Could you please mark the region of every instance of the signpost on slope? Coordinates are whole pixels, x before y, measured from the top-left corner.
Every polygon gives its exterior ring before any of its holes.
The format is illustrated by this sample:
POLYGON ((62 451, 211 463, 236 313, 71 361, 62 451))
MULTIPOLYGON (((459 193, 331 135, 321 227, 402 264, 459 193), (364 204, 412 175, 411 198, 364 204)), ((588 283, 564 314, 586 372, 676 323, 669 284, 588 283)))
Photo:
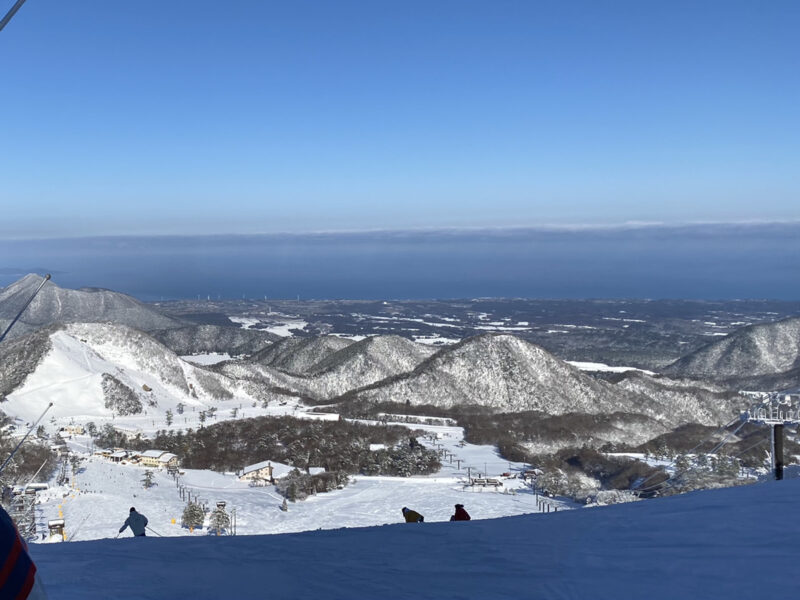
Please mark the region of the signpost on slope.
POLYGON ((783 480, 784 458, 783 447, 784 425, 800 425, 800 393, 769 392, 761 402, 752 406, 740 415, 743 421, 770 426, 772 434, 771 439, 771 446, 772 466, 776 480, 783 480))

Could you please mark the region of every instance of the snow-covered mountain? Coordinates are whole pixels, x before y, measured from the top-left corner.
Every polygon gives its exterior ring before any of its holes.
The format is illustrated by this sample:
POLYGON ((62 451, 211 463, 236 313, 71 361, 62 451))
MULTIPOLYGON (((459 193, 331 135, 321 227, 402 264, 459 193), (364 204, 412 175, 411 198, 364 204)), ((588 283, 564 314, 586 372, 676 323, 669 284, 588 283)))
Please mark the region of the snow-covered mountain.
MULTIPOLYGON (((130 296, 121 293, 103 289, 89 288, 75 290, 58 287, 52 280, 46 283, 9 334, 12 337, 17 337, 40 327, 56 323, 77 322, 110 322, 130 326, 145 331, 175 327, 182 323, 158 312, 130 296)), ((0 325, 7 325, 27 301, 43 280, 40 275, 29 274, 0 291, 0 325)))
POLYGON ((657 382, 647 375, 638 374, 638 378, 622 378, 629 383, 617 385, 594 379, 535 345, 508 334, 486 334, 464 340, 431 356, 410 372, 399 375, 345 395, 341 401, 359 400, 376 403, 383 402, 407 403, 411 405, 433 405, 448 408, 460 405, 481 405, 505 412, 536 410, 551 415, 569 413, 610 414, 616 412, 639 413, 672 425, 695 421, 712 424, 729 421, 734 414, 738 397, 732 394, 716 396, 712 393, 698 396, 689 385, 665 380, 657 382))
POLYGON ((694 422, 710 425, 723 424, 728 422, 753 402, 741 395, 724 387, 715 385, 709 382, 653 376, 637 371, 628 371, 615 378, 615 388, 626 391, 637 397, 646 399, 665 413, 677 416, 682 423, 694 422))
POLYGON ((33 333, 12 339, 6 339, 0 346, 0 401, 22 384, 25 380, 39 365, 52 348, 51 337, 55 332, 60 330, 64 327, 60 325, 53 325, 40 329, 33 333))
POLYGON ((33 421, 52 400, 54 405, 47 416, 60 421, 67 419, 101 419, 161 421, 168 410, 175 412, 179 403, 194 413, 212 407, 236 406, 286 398, 264 386, 251 382, 240 382, 181 360, 176 354, 143 332, 121 325, 90 323, 73 323, 40 330, 33 334, 13 341, 3 349, 3 357, 8 359, 10 367, 0 372, 0 388, 6 396, 0 407, 7 415, 33 421))
POLYGON ((331 337, 280 340, 248 360, 232 361, 204 368, 186 362, 150 335, 126 326, 91 323, 74 323, 52 326, 5 344, 0 350, 0 397, 7 397, 0 410, 30 420, 46 406, 46 397, 61 398, 51 413, 63 417, 119 415, 141 405, 133 414, 162 417, 180 403, 202 410, 213 403, 239 398, 239 405, 303 399, 307 402, 324 402, 340 397, 342 401, 357 400, 441 406, 480 405, 502 412, 539 411, 545 415, 626 413, 643 415, 669 427, 689 422, 716 424, 727 422, 744 407, 743 399, 718 387, 631 372, 618 376, 615 384, 595 379, 548 353, 542 348, 508 334, 484 334, 440 350, 396 336, 377 336, 354 342, 331 337), (24 402, 35 390, 38 403, 24 402))
POLYGON ((618 445, 633 445, 645 443, 660 435, 672 431, 669 427, 653 418, 637 413, 616 412, 608 414, 569 413, 549 416, 543 415, 536 420, 536 430, 529 438, 519 443, 529 451, 540 455, 553 454, 564 448, 576 448, 576 435, 582 446, 602 450, 607 444, 618 445))
POLYGON ((744 327, 717 341, 713 342, 678 360, 667 367, 662 371, 668 375, 734 382, 743 385, 751 384, 758 386, 762 380, 767 381, 784 379, 785 387, 800 384, 800 379, 795 379, 800 363, 800 318, 788 318, 780 321, 744 327))
POLYGON ((435 348, 414 342, 400 336, 390 335, 369 337, 347 346, 323 359, 312 367, 305 378, 312 383, 314 391, 323 396, 330 397, 412 370, 424 360, 436 352, 435 348))
POLYGON ((603 398, 612 396, 603 382, 597 381, 553 356, 542 348, 510 335, 500 334, 485 334, 470 338, 438 352, 416 367, 413 371, 379 383, 354 394, 356 398, 373 401, 390 401, 415 405, 428 404, 449 408, 458 405, 476 404, 504 411, 538 410, 550 414, 569 412, 596 412, 603 398))
POLYGON ((316 336, 314 337, 284 337, 252 357, 250 362, 257 363, 275 368, 291 374, 301 375, 309 373, 315 365, 335 353, 353 344, 353 340, 343 338, 335 336, 316 336))
POLYGON ((263 330, 205 324, 200 325, 190 325, 151 332, 152 336, 179 355, 187 355, 211 353, 226 353, 232 356, 251 355, 271 346, 276 340, 283 339, 276 335, 263 330))
POLYGON ((303 342, 277 342, 274 353, 270 348, 248 361, 224 363, 216 369, 232 377, 257 381, 294 391, 312 400, 322 401, 394 376, 411 371, 421 362, 435 352, 434 348, 394 335, 369 337, 354 343, 327 337, 303 342), (264 361, 289 367, 285 371, 272 366, 264 366, 264 361), (294 374, 286 371, 300 371, 300 367, 312 363, 302 374, 294 374), (318 362, 314 362, 315 357, 322 357, 318 362), (334 352, 335 346, 344 346, 334 352))

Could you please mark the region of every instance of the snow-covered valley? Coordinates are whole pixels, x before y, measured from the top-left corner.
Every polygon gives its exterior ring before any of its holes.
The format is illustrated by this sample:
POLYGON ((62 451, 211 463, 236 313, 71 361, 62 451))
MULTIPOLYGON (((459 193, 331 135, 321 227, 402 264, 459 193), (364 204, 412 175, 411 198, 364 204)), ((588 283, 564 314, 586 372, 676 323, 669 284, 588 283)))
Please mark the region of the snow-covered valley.
MULTIPOLYGON (((69 442, 70 449, 86 459, 68 486, 54 486, 38 494, 37 514, 39 531, 47 531, 47 520, 65 518, 65 535, 70 542, 114 537, 130 506, 134 506, 149 518, 155 536, 206 536, 208 529, 192 531, 181 526, 181 515, 187 501, 179 495, 179 486, 212 509, 220 501, 226 502, 226 511, 236 513, 237 535, 269 534, 346 527, 362 527, 396 523, 402 519, 400 509, 407 505, 422 513, 428 522, 448 521, 455 503, 466 505, 475 520, 538 512, 537 500, 529 483, 518 477, 525 470, 525 465, 502 460, 494 447, 464 444, 462 428, 425 426, 437 436, 435 442, 425 439, 422 443, 447 451, 448 455, 440 472, 427 476, 403 477, 367 476, 355 475, 346 488, 310 497, 304 501, 289 503, 287 512, 280 510, 283 499, 272 486, 252 487, 233 473, 186 469, 175 479, 165 471, 155 471, 153 488, 145 489, 142 482, 146 467, 118 463, 90 454, 91 442, 88 436, 77 436, 69 442), (468 476, 487 473, 488 477, 500 479, 502 486, 470 486, 468 476), (514 477, 500 477, 507 472, 514 477)), ((570 508, 569 502, 547 499, 551 510, 570 508)), ((276 464, 284 474, 289 468, 276 464)))
MULTIPOLYGON (((726 561, 702 553, 720 547, 690 537, 709 523, 734 518, 761 494, 778 494, 770 484, 721 492, 731 505, 708 504, 709 495, 690 494, 676 513, 665 509, 666 500, 649 500, 613 508, 585 509, 583 502, 630 502, 632 486, 652 481, 652 467, 664 468, 663 477, 682 476, 672 459, 647 458, 630 449, 689 423, 715 446, 725 433, 706 431, 727 422, 748 399, 718 385, 595 360, 566 361, 538 346, 508 333, 508 323, 527 327, 527 321, 475 317, 496 330, 436 347, 395 335, 323 335, 292 337, 312 320, 289 320, 281 330, 273 312, 271 329, 252 317, 232 318, 241 326, 189 325, 149 333, 115 323, 52 323, 31 336, 20 336, 0 348, 0 394, 10 436, 16 440, 30 427, 42 444, 65 441, 75 471, 60 467, 35 496, 35 533, 28 538, 52 598, 137 598, 215 598, 302 597, 351 598, 500 597, 585 598, 590 590, 599 598, 638 597, 643 589, 652 597, 673 597, 695 588, 709 597, 729 590, 740 573, 698 581, 703 568, 723 572, 740 554, 725 553, 726 561), (367 424, 375 431, 398 425, 418 432, 393 438, 394 449, 360 431, 348 442, 365 456, 420 444, 442 462, 426 475, 388 476, 350 463, 351 474, 346 485, 333 486, 296 502, 287 502, 284 478, 292 468, 275 457, 291 446, 289 463, 319 474, 330 457, 306 441, 248 423, 285 422, 292 431, 316 431, 300 424, 333 421, 339 431, 367 424), (116 448, 98 455, 95 438, 80 431, 90 425, 122 448, 160 450, 151 440, 185 436, 186 464, 172 471, 145 468, 116 448), (524 431, 504 453, 528 452, 526 462, 507 461, 500 454, 501 441, 467 443, 463 427, 490 437, 506 425, 524 431), (543 497, 528 476, 540 464, 530 458, 572 449, 576 450, 539 470, 540 485, 559 485, 564 497, 543 497), (114 540, 132 505, 149 518, 148 541, 131 540, 129 530, 114 540), (230 470, 269 462, 278 485, 252 486, 230 470), (639 460, 614 488, 589 471, 623 458, 639 460), (202 526, 181 526, 188 499, 206 508, 202 526), (205 467, 221 458, 195 451, 208 447, 240 452, 216 471, 205 467), (222 505, 235 524, 224 527, 220 536, 210 524, 212 511, 222 505), (455 504, 463 504, 474 518, 470 524, 447 524, 455 504), (601 461, 563 480, 561 467, 573 460, 601 461), (425 515, 423 526, 401 524, 404 505, 425 515), (48 525, 64 519, 64 532, 48 536, 48 525), (597 450, 607 445, 628 448, 623 454, 597 450), (473 407, 472 420, 458 414, 458 407, 473 407), (145 585, 135 579, 143 571, 154 576, 145 585), (626 576, 612 574, 619 564, 631 570, 626 576), (207 463, 188 469, 189 459, 207 463)), ((405 318, 408 323, 453 329, 454 318, 405 318)), ((709 534, 731 543, 744 533, 712 525, 709 534)), ((754 562, 773 561, 771 549, 755 554, 754 562)), ((739 448, 764 442, 741 436, 739 448)), ((747 542, 762 534, 746 529, 747 542)), ((780 493, 775 511, 786 510, 780 493)), ((735 589, 751 589, 741 580, 735 589)))

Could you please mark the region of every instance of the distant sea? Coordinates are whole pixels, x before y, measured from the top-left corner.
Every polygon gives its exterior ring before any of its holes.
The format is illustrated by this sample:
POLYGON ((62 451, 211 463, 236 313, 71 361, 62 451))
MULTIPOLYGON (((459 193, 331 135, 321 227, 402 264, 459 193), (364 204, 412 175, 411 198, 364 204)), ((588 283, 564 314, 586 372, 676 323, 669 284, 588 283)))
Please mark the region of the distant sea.
POLYGON ((602 228, 399 231, 348 233, 137 237, 107 237, 31 240, 0 240, 0 285, 6 286, 28 272, 52 272, 54 282, 63 287, 100 287, 124 292, 146 301, 189 298, 416 299, 495 297, 565 298, 739 299, 750 298, 800 300, 800 223, 747 225, 639 226, 602 228))

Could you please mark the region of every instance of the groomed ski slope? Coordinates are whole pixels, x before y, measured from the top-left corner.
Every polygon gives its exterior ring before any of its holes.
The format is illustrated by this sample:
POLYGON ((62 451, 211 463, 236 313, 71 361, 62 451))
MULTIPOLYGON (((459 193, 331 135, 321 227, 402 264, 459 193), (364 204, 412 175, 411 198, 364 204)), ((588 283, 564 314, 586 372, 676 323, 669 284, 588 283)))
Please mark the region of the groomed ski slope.
MULTIPOLYGON (((355 475, 344 489, 323 493, 289 505, 287 513, 280 510, 283 499, 272 486, 251 487, 231 473, 226 474, 203 470, 185 469, 179 479, 180 485, 211 508, 219 501, 225 501, 227 512, 236 511, 238 535, 253 535, 390 524, 401 520, 401 509, 405 504, 422 513, 428 522, 449 520, 455 502, 464 504, 476 520, 536 512, 540 510, 530 487, 520 478, 504 479, 500 488, 465 485, 469 475, 488 471, 493 478, 504 472, 519 474, 526 465, 502 460, 494 446, 469 444, 463 441, 463 429, 459 427, 407 424, 409 428, 435 433, 437 446, 456 456, 460 461, 444 459, 441 470, 433 475, 408 477, 371 477, 355 475)), ((153 469, 154 487, 144 490, 142 481, 147 468, 113 462, 90 454, 90 439, 86 436, 76 436, 68 442, 72 451, 85 458, 69 486, 56 486, 52 479, 50 489, 37 493, 37 519, 40 532, 46 531, 47 520, 65 518, 67 538, 72 542, 114 537, 130 506, 135 506, 149 518, 152 529, 164 536, 207 536, 207 530, 190 531, 179 526, 186 501, 180 497, 175 480, 164 471, 153 469)), ((551 508, 569 509, 569 501, 550 499, 551 508)), ((275 462, 277 478, 292 468, 275 462)), ((430 439, 424 437, 420 443, 432 447, 430 439)), ((301 411, 298 416, 313 417, 301 411)))
POLYGON ((51 600, 160 599, 331 599, 509 598, 599 600, 704 598, 789 598, 797 596, 796 568, 800 555, 795 511, 800 490, 800 480, 787 480, 607 507, 456 523, 403 524, 262 536, 119 539, 31 546, 51 600))

